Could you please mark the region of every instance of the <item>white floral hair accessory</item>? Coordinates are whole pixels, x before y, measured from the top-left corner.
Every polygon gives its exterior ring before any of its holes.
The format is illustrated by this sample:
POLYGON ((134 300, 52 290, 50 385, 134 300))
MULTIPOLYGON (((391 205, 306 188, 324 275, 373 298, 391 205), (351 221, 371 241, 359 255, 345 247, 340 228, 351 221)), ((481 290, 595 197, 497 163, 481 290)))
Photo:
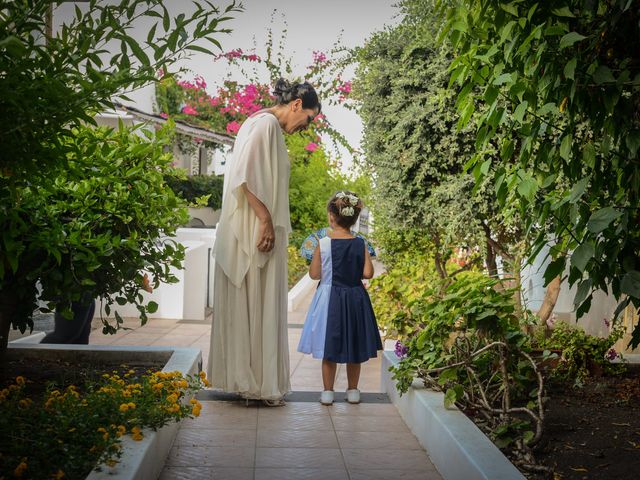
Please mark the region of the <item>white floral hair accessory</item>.
POLYGON ((348 207, 344 207, 340 210, 340 214, 343 216, 353 216, 354 214, 354 208, 349 206, 348 207))
POLYGON ((343 199, 346 198, 353 207, 357 206, 359 199, 356 195, 344 192, 345 191, 341 191, 337 193, 336 193, 335 197, 339 199, 343 199))

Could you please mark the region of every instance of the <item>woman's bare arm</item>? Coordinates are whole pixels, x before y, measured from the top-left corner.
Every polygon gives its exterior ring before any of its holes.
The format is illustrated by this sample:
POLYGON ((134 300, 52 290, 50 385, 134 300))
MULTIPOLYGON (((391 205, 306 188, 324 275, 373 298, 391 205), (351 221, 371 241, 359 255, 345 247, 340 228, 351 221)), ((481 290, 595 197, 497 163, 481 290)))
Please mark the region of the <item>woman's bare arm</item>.
POLYGON ((248 202, 258 218, 260 222, 260 236, 257 245, 258 250, 262 252, 268 252, 272 250, 274 246, 275 237, 275 233, 272 221, 271 215, 265 205, 247 188, 246 184, 242 184, 242 188, 246 196, 248 202))

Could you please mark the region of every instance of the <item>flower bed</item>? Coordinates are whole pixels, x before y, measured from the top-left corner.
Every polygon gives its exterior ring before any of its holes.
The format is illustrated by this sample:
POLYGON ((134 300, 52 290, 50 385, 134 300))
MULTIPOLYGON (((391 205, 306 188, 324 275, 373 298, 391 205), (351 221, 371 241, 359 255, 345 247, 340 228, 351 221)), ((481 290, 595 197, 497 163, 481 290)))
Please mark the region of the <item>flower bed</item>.
POLYGON ((207 382, 203 375, 190 375, 185 371, 158 371, 166 363, 165 370, 171 369, 171 352, 146 347, 146 358, 130 349, 112 349, 75 346, 69 350, 47 346, 30 347, 21 345, 11 348, 5 371, 22 372, 25 364, 30 368, 31 378, 17 374, 8 382, 6 373, 0 393, 0 431, 11 432, 0 439, 0 477, 47 478, 85 478, 97 464, 121 478, 137 478, 139 461, 131 462, 131 453, 121 446, 128 444, 136 451, 141 450, 136 444, 144 440, 151 445, 159 429, 168 424, 178 422, 183 418, 197 416, 201 407, 191 396, 207 382), (123 456, 129 460, 127 467, 118 469, 118 462, 123 456), (53 368, 59 372, 53 379, 47 372, 53 368), (44 378, 33 369, 34 365, 45 374, 44 378), (151 358, 156 364, 148 365, 151 358))

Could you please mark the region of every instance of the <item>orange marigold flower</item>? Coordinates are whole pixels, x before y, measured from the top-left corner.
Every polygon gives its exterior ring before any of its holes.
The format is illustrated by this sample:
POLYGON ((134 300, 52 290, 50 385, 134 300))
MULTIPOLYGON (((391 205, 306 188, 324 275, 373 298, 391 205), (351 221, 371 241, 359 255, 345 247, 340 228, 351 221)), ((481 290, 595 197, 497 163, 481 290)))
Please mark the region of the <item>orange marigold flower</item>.
POLYGON ((119 408, 120 412, 126 412, 130 409, 129 408, 128 404, 124 403, 122 404, 121 404, 119 408))
POLYGON ((126 405, 128 405, 129 409, 134 409, 136 408, 136 404, 132 402, 130 402, 126 405))
POLYGON ((25 378, 22 376, 17 376, 15 380, 16 384, 23 386, 26 382, 25 378))
POLYGON ((14 471, 14 476, 17 477, 22 477, 22 476, 27 469, 28 465, 26 461, 26 458, 23 458, 14 471))

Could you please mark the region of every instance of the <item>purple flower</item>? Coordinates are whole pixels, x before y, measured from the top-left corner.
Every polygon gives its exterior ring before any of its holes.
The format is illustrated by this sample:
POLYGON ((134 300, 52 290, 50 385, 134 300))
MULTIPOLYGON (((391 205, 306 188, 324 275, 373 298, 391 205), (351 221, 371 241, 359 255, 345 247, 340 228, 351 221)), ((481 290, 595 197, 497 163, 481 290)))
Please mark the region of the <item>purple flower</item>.
POLYGON ((609 320, 605 318, 604 321, 605 326, 608 328, 610 327, 610 322, 609 320))
POLYGON ((395 345, 395 353, 397 357, 402 358, 406 357, 408 352, 408 347, 405 345, 399 340, 398 340, 395 345))
POLYGON ((617 358, 618 356, 618 354, 615 349, 611 348, 610 348, 605 355, 605 359, 611 361, 617 358))

